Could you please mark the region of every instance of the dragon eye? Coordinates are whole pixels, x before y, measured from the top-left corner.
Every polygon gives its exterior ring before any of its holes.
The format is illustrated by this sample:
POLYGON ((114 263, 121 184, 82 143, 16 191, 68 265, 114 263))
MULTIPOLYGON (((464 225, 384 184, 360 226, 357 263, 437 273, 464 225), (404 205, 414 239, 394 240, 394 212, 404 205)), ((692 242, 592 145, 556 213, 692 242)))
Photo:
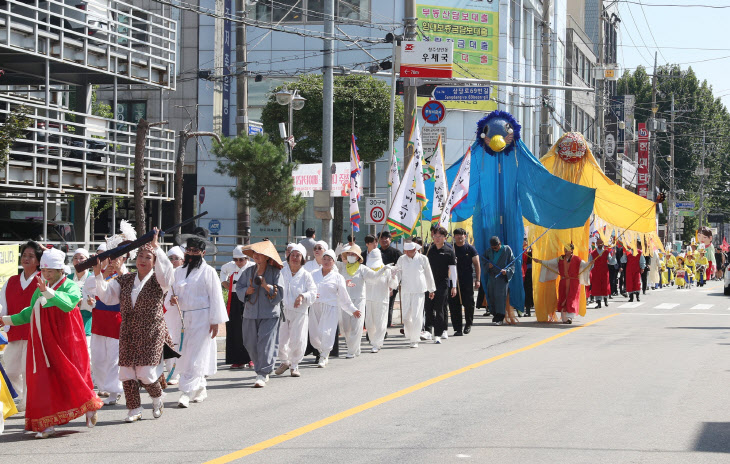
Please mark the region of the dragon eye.
POLYGON ((514 131, 510 123, 505 123, 505 129, 507 134, 513 134, 514 131))
POLYGON ((489 131, 489 128, 486 124, 483 131, 480 135, 481 138, 483 139, 487 138, 487 135, 489 131))

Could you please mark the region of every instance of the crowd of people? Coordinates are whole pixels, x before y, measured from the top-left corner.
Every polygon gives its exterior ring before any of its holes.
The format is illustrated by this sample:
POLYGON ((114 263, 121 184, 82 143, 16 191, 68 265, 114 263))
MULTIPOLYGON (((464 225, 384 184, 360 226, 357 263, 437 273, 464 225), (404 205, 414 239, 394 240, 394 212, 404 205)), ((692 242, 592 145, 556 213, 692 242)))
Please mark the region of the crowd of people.
MULTIPOLYGON (((154 419, 163 416, 163 389, 178 385, 178 408, 188 408, 207 399, 206 379, 216 373, 218 366, 216 338, 220 323, 226 326, 225 364, 232 369, 253 369, 257 375, 252 387, 265 388, 270 375, 301 377, 300 364, 311 353, 318 368, 327 368, 331 356, 339 356, 339 336, 345 340, 345 360, 361 356, 364 330, 372 354, 381 350, 393 324, 394 302, 399 301, 404 335, 411 349, 424 342, 441 344, 450 337, 468 335, 473 328, 475 307, 487 307, 494 325, 513 324, 533 309, 532 278, 542 282, 559 281, 556 311, 568 325, 579 312, 582 291, 599 308, 619 293, 637 302, 649 287, 703 285, 716 271, 714 251, 703 242, 676 256, 655 251, 646 257, 639 242, 631 246, 618 240, 606 247, 599 237, 585 262, 574 253, 573 244, 566 244, 562 255, 543 260, 533 258, 527 240, 518 255, 497 236, 490 238, 490 246, 482 256, 468 243, 465 229, 454 229, 452 243, 445 227, 434 227, 427 247, 417 236, 404 242, 402 252, 393 245, 389 231, 365 237, 363 250, 350 236, 347 244, 332 249, 309 229, 301 242, 288 244, 283 262, 273 243, 267 240, 233 249, 233 260, 221 267, 220 274, 204 260, 208 241, 195 235, 164 253, 155 234, 152 242, 114 259, 98 259, 83 247, 74 251, 71 264, 78 266, 93 258, 91 270, 68 269, 66 253, 31 241, 20 246, 21 273, 10 278, 0 291, 0 313, 7 337, 0 387, 3 416, 25 411, 25 429, 44 439, 56 433, 56 427, 83 416, 89 428, 96 424, 98 409, 125 401, 127 412, 124 422, 135 422, 144 416, 140 386, 150 395, 154 419), (514 273, 522 271, 527 304, 516 312, 510 303, 509 283, 514 273), (540 273, 532 277, 533 262, 539 265, 540 273), (130 260, 135 262, 136 273, 126 269, 130 260), (449 334, 449 314, 453 331, 449 334)), ((125 222, 118 233, 97 249, 99 254, 136 240, 134 230, 125 222)))

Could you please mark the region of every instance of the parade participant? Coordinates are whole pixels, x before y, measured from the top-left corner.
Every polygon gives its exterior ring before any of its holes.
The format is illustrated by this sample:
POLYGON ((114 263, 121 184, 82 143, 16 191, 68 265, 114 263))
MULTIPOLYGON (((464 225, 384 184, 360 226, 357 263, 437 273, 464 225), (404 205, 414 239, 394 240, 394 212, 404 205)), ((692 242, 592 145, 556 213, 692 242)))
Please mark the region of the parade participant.
POLYGON ((228 317, 229 319, 226 323, 226 353, 225 364, 230 364, 232 369, 240 369, 248 365, 252 367, 254 366, 253 362, 243 342, 242 330, 243 318, 243 309, 244 305, 238 297, 236 291, 236 285, 241 274, 248 268, 255 264, 248 260, 241 246, 236 246, 233 250, 233 261, 225 264, 221 267, 220 278, 223 287, 229 292, 227 304, 228 317))
POLYGON ((561 312, 561 318, 564 323, 571 324, 573 319, 580 309, 580 294, 582 286, 590 284, 587 271, 593 266, 593 262, 584 262, 577 256, 573 255, 574 247, 572 243, 563 247, 565 252, 561 257, 543 261, 534 258, 532 259, 542 265, 540 280, 544 282, 555 280, 559 275, 560 279, 558 293, 558 305, 555 310, 561 312))
MULTIPOLYGON (((456 296, 450 296, 448 300, 454 336, 459 336, 470 333, 474 315, 474 288, 479 289, 481 280, 481 271, 478 253, 474 247, 466 242, 467 234, 464 228, 456 228, 453 233, 454 240, 453 248, 456 259, 456 264, 458 281, 456 296), (462 318, 462 306, 464 313, 464 318, 462 318), (465 325, 462 324, 465 318, 465 325)), ((532 307, 526 304, 525 309, 532 307)))
POLYGON ((410 348, 417 348, 421 337, 421 330, 423 326, 423 311, 426 293, 431 300, 435 297, 436 287, 430 264, 425 255, 419 253, 420 245, 414 242, 405 242, 404 248, 405 254, 400 257, 396 263, 395 272, 400 284, 402 298, 401 305, 402 316, 405 337, 410 340, 410 348))
POLYGON ((666 254, 665 267, 666 265, 668 276, 668 285, 674 285, 674 275, 675 277, 674 271, 677 264, 677 261, 674 255, 669 251, 667 251, 666 254))
POLYGON ((448 232, 444 227, 435 227, 432 232, 432 238, 433 242, 425 252, 430 264, 436 287, 434 299, 429 298, 424 305, 426 321, 425 326, 427 332, 433 330, 434 343, 439 344, 448 338, 448 314, 447 299, 450 295, 453 299, 457 293, 457 280, 456 257, 452 247, 446 246, 445 242, 448 232))
POLYGON ((348 294, 345 278, 335 268, 336 256, 334 250, 327 250, 322 259, 322 268, 311 274, 317 287, 317 298, 312 307, 309 319, 309 334, 312 345, 319 353, 318 367, 323 368, 328 364, 329 355, 336 341, 335 337, 340 310, 359 318, 363 315, 353 304, 348 294))
MULTIPOLYGON (((85 280, 84 290, 87 295, 95 300, 92 315, 91 341, 90 347, 93 378, 105 405, 116 405, 121 398, 123 387, 119 377, 119 337, 121 322, 120 304, 106 304, 98 299, 96 292, 96 278, 85 280)), ((127 254, 107 261, 102 269, 103 277, 108 282, 128 273, 125 263, 133 254, 127 254)), ((136 234, 128 221, 122 220, 120 226, 122 233, 107 239, 104 249, 100 248, 96 251, 101 252, 107 249, 112 249, 125 243, 136 239, 136 234)))
MULTIPOLYGON (((366 314, 367 284, 374 284, 380 281, 382 276, 385 280, 385 288, 387 288, 387 282, 390 278, 390 268, 382 266, 377 272, 362 264, 363 259, 359 245, 352 245, 344 248, 342 255, 342 262, 337 262, 338 270, 346 280, 348 294, 352 302, 362 314, 366 314)), ((360 355, 362 335, 365 317, 355 317, 343 311, 339 315, 340 330, 344 334, 347 347, 346 359, 350 359, 360 355)))
POLYGON ((197 404, 207 398, 206 376, 214 375, 217 370, 217 347, 215 339, 218 332, 218 325, 228 320, 222 295, 219 277, 214 268, 207 264, 204 259, 206 242, 202 237, 188 237, 186 243, 184 265, 174 270, 174 283, 171 289, 173 296, 170 301, 178 305, 183 315, 183 324, 185 328, 185 335, 181 350, 181 356, 176 365, 180 372, 179 389, 182 393, 178 402, 178 407, 187 408, 191 400, 197 404))
POLYGON ((55 433, 55 427, 85 415, 87 427, 93 427, 96 423, 96 411, 102 407, 102 402, 93 390, 88 352, 83 323, 78 307, 81 297, 79 287, 64 275, 65 253, 54 248, 43 252, 40 263, 42 277, 36 276, 37 287, 32 296, 30 305, 15 315, 1 317, 5 325, 20 326, 30 323, 30 333, 26 371, 27 379, 27 402, 25 416, 25 430, 36 432, 36 438, 46 438, 55 433))
POLYGON ((660 255, 659 251, 655 248, 652 253, 652 264, 649 274, 649 287, 655 289, 661 286, 661 274, 665 267, 660 255))
MULTIPOLYGON (((389 299, 389 295, 393 289, 397 289, 398 283, 397 279, 392 272, 390 278, 385 275, 381 275, 374 281, 366 281, 365 327, 367 331, 367 335, 371 345, 371 353, 377 353, 381 349, 387 336, 387 320, 389 299)), ((374 237, 369 235, 364 239, 368 248, 367 259, 367 266, 374 271, 380 271, 384 266, 380 251, 377 247, 377 242, 374 237)))
POLYGON ((316 244, 315 229, 309 227, 305 232, 305 238, 298 243, 304 247, 307 253, 306 254, 306 260, 309 261, 315 259, 314 248, 316 244))
POLYGON ((626 291, 629 296, 629 302, 633 302, 635 295, 637 303, 640 299, 640 294, 642 287, 641 275, 643 274, 646 266, 645 261, 641 247, 641 243, 637 241, 635 252, 628 244, 624 248, 624 254, 622 261, 625 266, 625 270, 626 276, 625 280, 626 284, 626 291))
POLYGON ((700 244, 704 245, 704 252, 708 262, 708 265, 705 272, 705 281, 713 280, 716 268, 716 262, 715 249, 712 241, 713 237, 713 233, 711 229, 707 227, 701 227, 697 232, 697 239, 700 244))
MULTIPOLYGON (((37 286, 35 278, 39 275, 39 268, 43 249, 37 242, 29 241, 20 247, 20 263, 23 269, 20 274, 10 277, 0 291, 0 316, 13 316, 29 306, 37 286)), ((25 325, 12 328, 6 328, 8 343, 4 351, 4 359, 6 373, 18 396, 17 410, 21 412, 25 410, 27 394, 26 362, 28 341, 30 336, 30 326, 25 325)))
MULTIPOLYGON (((394 246, 391 246, 391 234, 389 230, 384 230, 378 235, 378 239, 380 247, 381 258, 384 265, 396 264, 403 253, 394 246)), ((388 328, 392 326, 392 319, 394 304, 397 297, 398 290, 396 289, 390 294, 389 301, 387 324, 388 328)))
POLYGON ((597 309, 602 307, 601 300, 602 298, 607 308, 608 305, 608 298, 611 293, 609 278, 609 260, 613 261, 615 259, 610 250, 605 248, 603 240, 599 237, 596 241, 596 249, 591 252, 590 257, 593 262, 593 268, 590 274, 591 295, 597 300, 597 309))
POLYGON ((706 282, 706 271, 710 264, 708 259, 705 253, 705 245, 701 243, 698 249, 698 256, 699 256, 696 260, 696 271, 697 285, 702 288, 706 282))
POLYGON ((255 264, 242 272, 236 286, 236 293, 241 302, 245 304, 242 328, 243 342, 254 363, 254 367, 257 377, 253 387, 258 388, 264 387, 269 379, 269 375, 273 370, 278 350, 278 341, 280 310, 280 303, 283 297, 281 271, 283 264, 275 247, 268 239, 254 244, 244 250, 245 255, 252 257, 255 264))
POLYGON ((627 250, 623 243, 619 239, 616 242, 616 256, 618 264, 619 269, 618 288, 620 294, 625 297, 628 296, 626 287, 627 283, 627 268, 626 270, 627 257, 626 259, 627 250))
POLYGON ((163 348, 166 344, 171 350, 173 344, 164 321, 163 310, 164 298, 173 281, 173 267, 158 243, 158 229, 154 228, 155 235, 152 241, 144 245, 137 251, 136 260, 137 272, 123 275, 114 280, 105 280, 101 272, 104 262, 98 262, 94 267, 97 298, 106 304, 120 305, 122 321, 120 328, 119 351, 120 381, 122 379, 128 413, 124 421, 130 423, 141 419, 143 411, 139 389, 141 383, 152 398, 154 418, 159 418, 163 411, 162 391, 164 387, 159 380, 163 370, 163 348))
POLYGON ((288 259, 290 254, 293 249, 297 244, 293 243, 289 243, 286 248, 285 252, 285 256, 284 265, 285 267, 287 265, 288 259))
MULTIPOLYGON (((507 324, 515 324, 516 320, 510 305, 509 283, 515 271, 514 259, 511 248, 507 245, 502 245, 500 238, 494 235, 490 240, 490 247, 485 254, 487 283, 487 299, 492 311, 494 315, 493 322, 496 325, 502 325, 506 321, 507 324)), ((533 261, 540 262, 533 257, 533 261)))
POLYGON ((302 245, 296 244, 291 250, 286 265, 282 271, 283 302, 283 317, 279 329, 279 356, 280 364, 274 374, 281 375, 291 368, 291 377, 300 377, 299 365, 305 354, 309 324, 309 309, 316 299, 317 295, 317 287, 310 273, 304 270, 306 251, 302 245))
POLYGON ((684 256, 680 254, 677 258, 677 264, 675 269, 676 273, 675 281, 679 290, 685 288, 687 283, 686 278, 687 274, 687 270, 685 266, 685 260, 684 256))
POLYGON ((662 258, 661 263, 661 271, 660 279, 659 288, 663 288, 665 286, 669 285, 669 282, 668 271, 666 267, 666 260, 662 258))
POLYGON ((313 253, 314 259, 308 261, 305 265, 305 270, 311 273, 313 273, 321 268, 323 259, 325 253, 329 248, 326 242, 322 241, 317 241, 313 248, 313 253))
POLYGON ((686 255, 685 267, 687 272, 687 279, 686 277, 688 287, 691 287, 694 282, 696 270, 696 264, 695 257, 690 251, 686 255))
MULTIPOLYGON (((83 271, 80 273, 76 272, 75 270, 67 276, 77 284, 82 292, 82 299, 79 306, 84 324, 87 342, 87 346, 90 347, 91 339, 92 314, 93 306, 93 299, 88 297, 84 291, 85 280, 94 273, 90 270, 83 271)), ((75 250, 72 260, 73 266, 85 262, 90 256, 89 252, 84 248, 79 248, 75 250)))
POLYGON ((609 251, 611 252, 612 258, 608 264, 610 287, 610 292, 609 299, 612 299, 612 296, 617 296, 619 291, 618 282, 619 269, 617 249, 613 243, 613 236, 612 239, 612 245, 609 246, 609 251))
MULTIPOLYGON (((165 296, 164 308, 164 318, 166 326, 172 340, 172 349, 176 352, 180 352, 180 342, 182 334, 182 315, 177 305, 173 305, 170 301, 172 297, 172 291, 168 291, 165 296)), ((179 246, 175 246, 168 249, 167 256, 174 270, 183 265, 184 257, 184 250, 179 246)), ((171 358, 165 360, 165 367, 168 373, 173 373, 166 382, 169 385, 177 385, 179 381, 180 375, 176 367, 176 363, 180 358, 171 358)))
MULTIPOLYGON (((523 282, 523 286, 525 294, 525 317, 531 317, 531 311, 534 306, 533 284, 532 279, 532 250, 529 246, 527 239, 523 240, 522 270, 523 282)), ((457 254, 457 265, 459 264, 457 254)), ((478 255, 477 257, 477 263, 478 261, 478 255)))
POLYGON ((651 271, 652 264, 650 255, 642 254, 644 258, 645 262, 645 266, 640 275, 641 285, 642 294, 645 295, 647 288, 648 276, 651 271))

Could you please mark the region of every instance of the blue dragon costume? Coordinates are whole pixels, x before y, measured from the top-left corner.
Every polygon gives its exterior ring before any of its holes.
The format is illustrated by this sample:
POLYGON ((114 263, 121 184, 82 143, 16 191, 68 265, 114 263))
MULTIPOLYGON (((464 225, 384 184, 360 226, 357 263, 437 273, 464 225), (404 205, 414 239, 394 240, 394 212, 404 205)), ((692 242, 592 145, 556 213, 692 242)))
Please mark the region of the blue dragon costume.
MULTIPOLYGON (((551 174, 530 151, 520 138, 521 127, 510 113, 494 110, 478 122, 476 138, 471 147, 471 164, 470 187, 468 197, 453 212, 452 221, 461 221, 473 217, 474 245, 482 257, 486 253, 491 236, 499 236, 503 244, 509 245, 518 260, 515 266, 520 267, 523 242, 525 235, 523 218, 530 223, 547 228, 566 229, 583 226, 592 213, 596 190, 566 181, 551 174)), ((524 308, 524 292, 521 272, 517 271, 509 283, 510 305, 520 311, 524 308)), ((461 164, 461 159, 446 171, 449 185, 453 183, 461 164)), ((482 282, 486 285, 487 275, 484 264, 482 270, 482 282)))

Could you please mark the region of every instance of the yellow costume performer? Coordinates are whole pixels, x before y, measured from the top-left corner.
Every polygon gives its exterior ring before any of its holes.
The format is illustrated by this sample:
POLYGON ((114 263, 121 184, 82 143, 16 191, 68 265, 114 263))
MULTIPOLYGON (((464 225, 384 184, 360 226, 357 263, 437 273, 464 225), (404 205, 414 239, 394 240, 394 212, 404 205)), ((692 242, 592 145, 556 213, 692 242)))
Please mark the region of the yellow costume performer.
MULTIPOLYGON (((606 177, 595 159, 582 134, 572 132, 564 134, 545 156, 540 161, 553 175, 577 184, 596 189, 594 209, 594 226, 605 243, 609 243, 612 235, 619 236, 623 234, 627 243, 634 243, 638 240, 644 241, 644 249, 648 255, 655 247, 661 249, 661 244, 656 235, 656 208, 654 203, 624 189, 606 177)), ((590 219, 583 227, 559 230, 551 229, 533 245, 533 257, 543 260, 551 259, 561 254, 564 245, 573 243, 575 247, 575 254, 583 260, 588 262, 590 225, 590 219)), ((555 310, 557 306, 557 281, 541 282, 534 280, 533 291, 537 320, 541 322, 556 321, 555 310)), ((545 228, 527 223, 530 244, 545 232, 545 228)), ((579 315, 584 316, 586 311, 586 301, 584 292, 581 296, 579 315)), ((533 275, 540 275, 540 265, 533 269, 533 275)))
POLYGON ((686 280, 687 270, 684 264, 684 258, 678 257, 677 261, 675 282, 678 288, 685 288, 686 284, 686 280))

